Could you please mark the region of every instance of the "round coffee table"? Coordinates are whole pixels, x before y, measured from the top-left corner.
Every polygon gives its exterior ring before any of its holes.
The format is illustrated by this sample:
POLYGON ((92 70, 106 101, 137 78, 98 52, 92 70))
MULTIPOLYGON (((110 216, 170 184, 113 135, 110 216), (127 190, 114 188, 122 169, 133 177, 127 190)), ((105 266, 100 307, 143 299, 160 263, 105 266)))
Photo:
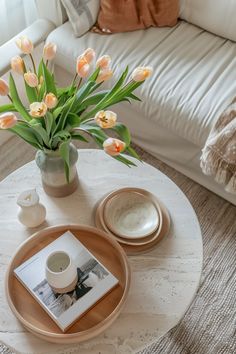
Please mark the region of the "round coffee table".
POLYGON ((95 353, 109 354, 118 353, 127 354, 136 352, 146 347, 176 325, 183 316, 191 303, 198 288, 202 266, 202 239, 199 224, 193 208, 183 193, 167 176, 145 163, 138 163, 137 167, 129 168, 106 155, 103 151, 95 150, 81 150, 79 153, 78 170, 80 181, 79 189, 69 197, 60 199, 48 197, 42 190, 39 171, 34 162, 25 165, 10 175, 0 183, 0 257, 1 261, 0 284, 0 341, 17 352, 26 353, 82 353, 95 353), (16 319, 9 308, 5 296, 3 280, 7 266, 18 245, 34 232, 47 226, 65 223, 78 223, 90 225, 94 225, 94 210, 97 203, 104 195, 113 190, 122 187, 138 187, 143 188, 155 194, 165 205, 168 209, 172 220, 170 232, 153 250, 141 255, 129 257, 132 271, 131 287, 128 300, 122 313, 112 326, 105 332, 92 340, 75 346, 64 347, 44 342, 25 330, 16 319), (42 202, 47 207, 47 221, 37 229, 27 229, 18 222, 16 199, 19 193, 30 188, 37 188, 42 202))

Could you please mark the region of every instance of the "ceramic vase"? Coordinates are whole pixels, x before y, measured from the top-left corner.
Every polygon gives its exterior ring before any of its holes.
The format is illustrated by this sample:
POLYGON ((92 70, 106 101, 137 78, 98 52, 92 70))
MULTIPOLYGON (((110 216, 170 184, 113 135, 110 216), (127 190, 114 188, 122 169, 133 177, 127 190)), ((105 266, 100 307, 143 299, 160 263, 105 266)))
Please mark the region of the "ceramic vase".
POLYGON ((21 223, 27 227, 31 228, 36 227, 42 224, 45 220, 46 214, 46 210, 44 206, 40 203, 39 202, 39 196, 36 190, 27 190, 20 194, 17 200, 17 204, 18 204, 20 208, 18 214, 18 218, 21 223))
POLYGON ((37 151, 35 160, 37 165, 41 171, 42 183, 44 190, 49 196, 56 197, 65 197, 73 193, 77 189, 78 185, 78 176, 76 167, 76 163, 78 159, 78 152, 76 148, 73 144, 69 144, 69 160, 70 166, 69 183, 66 179, 65 171, 64 166, 64 162, 60 155, 59 150, 52 151, 50 150, 44 150, 46 151, 39 150, 37 151))

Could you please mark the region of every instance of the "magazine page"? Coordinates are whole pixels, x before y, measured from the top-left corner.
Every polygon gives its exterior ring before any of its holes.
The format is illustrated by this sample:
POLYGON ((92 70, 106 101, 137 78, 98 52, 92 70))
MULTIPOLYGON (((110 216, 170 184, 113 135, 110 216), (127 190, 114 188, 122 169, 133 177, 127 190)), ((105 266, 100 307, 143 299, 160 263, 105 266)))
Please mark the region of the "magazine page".
POLYGON ((55 321, 64 332, 72 323, 92 306, 116 285, 118 284, 118 280, 104 267, 69 230, 14 270, 16 276, 44 308, 47 312, 55 321), (45 275, 46 258, 53 252, 62 250, 68 253, 73 259, 77 267, 78 281, 74 290, 68 293, 62 294, 55 293, 47 282, 45 275))

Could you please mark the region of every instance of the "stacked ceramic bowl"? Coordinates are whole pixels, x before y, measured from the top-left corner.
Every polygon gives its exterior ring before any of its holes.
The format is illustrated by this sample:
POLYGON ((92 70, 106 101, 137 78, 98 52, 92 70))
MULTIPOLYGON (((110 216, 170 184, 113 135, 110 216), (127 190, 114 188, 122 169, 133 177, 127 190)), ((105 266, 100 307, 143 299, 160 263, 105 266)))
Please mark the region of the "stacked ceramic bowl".
POLYGON ((164 205, 151 193, 145 190, 138 188, 122 188, 109 194, 101 201, 96 210, 96 214, 95 221, 98 228, 102 229, 112 236, 120 243, 127 253, 132 254, 142 252, 152 248, 169 232, 170 220, 168 212, 164 205))

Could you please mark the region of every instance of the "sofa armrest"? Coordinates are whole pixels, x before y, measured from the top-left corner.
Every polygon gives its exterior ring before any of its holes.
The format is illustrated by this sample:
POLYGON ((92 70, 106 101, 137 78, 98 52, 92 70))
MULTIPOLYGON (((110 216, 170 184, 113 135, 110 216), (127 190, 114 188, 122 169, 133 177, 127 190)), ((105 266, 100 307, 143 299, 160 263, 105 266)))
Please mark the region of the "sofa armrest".
POLYGON ((37 6, 38 17, 46 19, 52 22, 55 26, 59 26, 61 25, 68 20, 68 19, 65 8, 63 6, 60 0, 35 0, 36 8, 37 6))
POLYGON ((33 43, 35 47, 44 41, 52 30, 55 28, 54 24, 48 21, 49 20, 39 19, 31 25, 7 42, 0 47, 0 59, 1 57, 0 66, 0 77, 4 75, 10 68, 10 62, 12 57, 18 55, 22 55, 20 49, 16 46, 15 41, 19 36, 25 35, 29 37, 33 43))

